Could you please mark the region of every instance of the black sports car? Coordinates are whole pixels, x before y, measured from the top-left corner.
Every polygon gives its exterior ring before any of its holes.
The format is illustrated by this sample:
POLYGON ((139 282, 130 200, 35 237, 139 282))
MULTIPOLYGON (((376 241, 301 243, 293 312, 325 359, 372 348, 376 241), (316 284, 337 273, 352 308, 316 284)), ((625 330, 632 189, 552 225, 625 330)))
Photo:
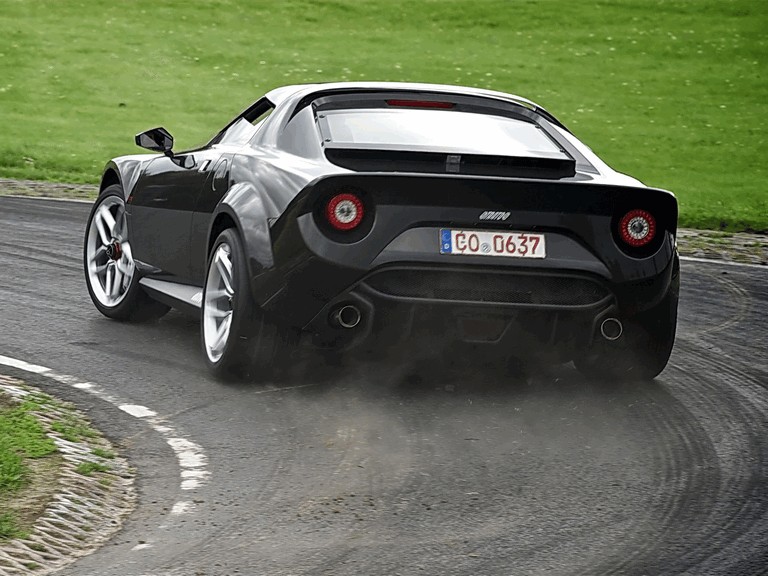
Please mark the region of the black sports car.
POLYGON ((85 235, 84 261, 87 286, 95 306, 108 317, 124 320, 146 320, 161 317, 171 306, 200 315, 205 361, 217 375, 261 377, 304 340, 328 349, 348 349, 368 341, 382 348, 425 330, 434 339, 486 343, 507 356, 549 351, 591 376, 653 378, 666 366, 675 338, 680 267, 676 249, 677 202, 672 193, 648 187, 609 168, 552 115, 529 100, 500 92, 442 85, 387 83, 335 83, 284 87, 269 92, 223 128, 206 146, 175 153, 171 135, 161 127, 137 135, 136 144, 160 154, 123 156, 107 163, 85 235))

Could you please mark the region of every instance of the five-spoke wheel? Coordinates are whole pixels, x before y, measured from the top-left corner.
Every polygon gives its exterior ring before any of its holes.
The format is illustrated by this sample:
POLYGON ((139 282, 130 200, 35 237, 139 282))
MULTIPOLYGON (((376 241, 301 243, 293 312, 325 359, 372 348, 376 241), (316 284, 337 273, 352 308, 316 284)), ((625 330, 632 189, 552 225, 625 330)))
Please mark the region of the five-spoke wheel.
POLYGON ((217 247, 211 258, 211 263, 206 283, 205 298, 203 309, 203 337, 205 352, 211 362, 219 362, 230 335, 233 316, 233 299, 235 292, 233 285, 233 271, 230 245, 222 241, 217 247))
POLYGON ((121 198, 115 195, 110 195, 103 198, 91 219, 87 232, 85 252, 88 280, 95 296, 102 305, 112 307, 118 304, 125 298, 135 271, 135 265, 126 232, 125 206, 121 198))
POLYGON ((168 307, 149 298, 138 285, 138 275, 130 244, 123 191, 119 185, 113 185, 106 188, 95 204, 91 212, 86 230, 84 248, 84 264, 86 281, 91 298, 98 309, 106 316, 122 320, 147 320, 160 317, 168 311, 168 307))
POLYGON ((207 363, 217 376, 227 379, 247 379, 261 381, 275 375, 275 369, 283 366, 297 342, 296 331, 281 327, 270 320, 258 306, 251 295, 244 248, 238 230, 231 228, 223 231, 214 242, 209 258, 201 313, 202 331, 202 345, 207 363))

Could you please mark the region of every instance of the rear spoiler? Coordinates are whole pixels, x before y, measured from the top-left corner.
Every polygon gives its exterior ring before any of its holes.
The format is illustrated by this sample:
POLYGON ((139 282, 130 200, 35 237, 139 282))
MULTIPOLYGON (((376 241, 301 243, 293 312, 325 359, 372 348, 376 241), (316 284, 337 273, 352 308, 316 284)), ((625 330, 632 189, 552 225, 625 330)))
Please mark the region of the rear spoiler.
POLYGON ((527 178, 558 179, 572 177, 576 175, 576 162, 571 158, 561 158, 506 156, 471 154, 455 154, 443 152, 421 151, 410 151, 332 147, 327 146, 325 150, 326 158, 333 164, 357 172, 397 172, 442 174, 440 173, 527 178))

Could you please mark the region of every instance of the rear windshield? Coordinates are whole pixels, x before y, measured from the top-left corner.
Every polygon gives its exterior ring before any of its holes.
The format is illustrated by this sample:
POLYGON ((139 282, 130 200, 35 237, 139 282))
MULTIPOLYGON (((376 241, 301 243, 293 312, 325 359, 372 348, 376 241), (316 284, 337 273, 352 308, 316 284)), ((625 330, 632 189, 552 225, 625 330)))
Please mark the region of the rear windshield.
POLYGON ((560 148, 542 129, 532 122, 494 115, 439 109, 356 109, 324 111, 325 121, 322 126, 323 134, 331 146, 342 147, 451 152, 462 154, 474 154, 508 156, 527 156, 547 158, 570 158, 560 148))

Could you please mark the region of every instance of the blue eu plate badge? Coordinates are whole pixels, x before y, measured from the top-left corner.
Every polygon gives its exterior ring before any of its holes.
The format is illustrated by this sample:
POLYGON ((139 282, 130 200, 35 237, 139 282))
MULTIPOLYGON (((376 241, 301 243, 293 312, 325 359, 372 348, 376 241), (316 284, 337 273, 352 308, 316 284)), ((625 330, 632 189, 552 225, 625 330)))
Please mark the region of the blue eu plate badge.
POLYGON ((440 234, 441 238, 441 244, 440 253, 452 253, 452 238, 451 231, 446 229, 442 229, 440 234))

